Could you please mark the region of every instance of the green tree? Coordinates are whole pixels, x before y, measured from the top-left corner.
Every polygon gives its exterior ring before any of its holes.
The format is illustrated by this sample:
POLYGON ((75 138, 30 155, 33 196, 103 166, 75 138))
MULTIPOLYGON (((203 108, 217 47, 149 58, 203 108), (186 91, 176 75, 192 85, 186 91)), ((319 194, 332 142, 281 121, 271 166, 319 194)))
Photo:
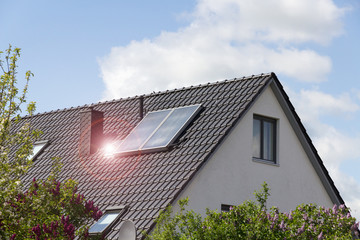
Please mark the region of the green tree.
POLYGON ((359 224, 350 214, 349 209, 342 205, 339 206, 335 205, 330 209, 310 204, 299 205, 295 210, 285 213, 280 212, 278 208, 274 207, 267 211, 266 204, 269 194, 269 190, 268 186, 265 182, 261 191, 255 192, 257 202, 247 201, 238 206, 234 206, 229 212, 219 212, 207 210, 205 219, 193 211, 185 211, 185 206, 189 200, 185 199, 179 201, 180 211, 176 213, 172 212, 171 206, 161 213, 158 218, 155 230, 149 235, 145 234, 147 239, 159 240, 172 239, 176 240, 195 239, 199 240, 222 239, 262 239, 266 240, 277 239, 353 239, 358 238, 359 234, 359 224))
MULTIPOLYGON (((17 68, 17 63, 20 56, 20 49, 10 47, 4 52, 0 52, 0 66, 1 70, 0 83, 0 98, 1 102, 0 109, 0 239, 74 239, 76 236, 80 238, 87 238, 87 226, 93 219, 98 220, 103 213, 90 201, 86 201, 83 195, 77 193, 77 183, 70 179, 62 183, 56 181, 56 176, 60 169, 59 159, 54 159, 54 170, 46 180, 33 180, 26 192, 21 178, 32 165, 31 155, 33 150, 32 143, 38 139, 41 132, 32 128, 28 122, 21 121, 21 113, 25 103, 29 80, 34 75, 28 70, 25 75, 25 83, 23 89, 18 89, 17 68)), ((30 116, 35 112, 35 102, 29 102, 26 107, 26 113, 30 116)))

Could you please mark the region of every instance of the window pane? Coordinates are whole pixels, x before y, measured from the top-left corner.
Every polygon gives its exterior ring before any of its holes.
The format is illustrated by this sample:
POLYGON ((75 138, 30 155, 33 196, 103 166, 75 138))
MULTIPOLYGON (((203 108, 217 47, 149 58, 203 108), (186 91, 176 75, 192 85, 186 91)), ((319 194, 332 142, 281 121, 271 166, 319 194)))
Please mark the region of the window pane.
POLYGON ((177 134, 188 121, 200 107, 200 105, 195 105, 197 106, 183 107, 175 109, 171 114, 154 134, 147 142, 142 148, 145 149, 160 147, 164 147, 168 145, 177 135, 177 134))
POLYGON ((263 121, 263 159, 272 160, 274 160, 274 151, 273 153, 274 147, 274 142, 273 144, 274 136, 274 123, 266 121, 263 121))
POLYGON ((33 151, 31 155, 30 154, 29 159, 33 159, 38 153, 39 152, 44 148, 47 143, 48 142, 43 142, 45 143, 35 143, 33 146, 33 151))
POLYGON ((144 144, 145 141, 153 132, 165 118, 169 113, 172 110, 162 110, 164 111, 151 112, 147 115, 146 116, 128 136, 120 146, 119 151, 120 152, 138 150, 142 144, 144 144))
POLYGON ((102 216, 100 220, 89 229, 89 233, 93 233, 102 232, 108 225, 112 223, 119 214, 119 212, 115 212, 117 213, 107 213, 103 216, 102 216))
POLYGON ((260 147, 260 132, 261 128, 260 124, 261 124, 260 120, 256 119, 254 119, 253 122, 253 157, 260 158, 261 158, 260 147))

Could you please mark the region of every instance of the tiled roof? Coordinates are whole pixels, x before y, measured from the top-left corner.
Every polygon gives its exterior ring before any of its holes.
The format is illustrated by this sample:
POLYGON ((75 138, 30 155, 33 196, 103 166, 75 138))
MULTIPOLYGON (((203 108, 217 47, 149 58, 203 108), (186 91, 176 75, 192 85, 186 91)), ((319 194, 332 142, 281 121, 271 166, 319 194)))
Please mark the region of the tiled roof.
MULTIPOLYGON (((151 229, 159 211, 172 202, 200 167, 210 156, 222 140, 234 125, 252 104, 261 91, 272 80, 277 80, 275 74, 271 73, 196 86, 151 94, 143 96, 144 108, 146 112, 196 104, 201 104, 203 109, 179 138, 174 146, 166 151, 127 156, 119 156, 112 158, 106 157, 100 151, 85 157, 79 155, 78 147, 80 139, 80 112, 84 110, 89 106, 61 110, 35 115, 29 118, 33 127, 44 131, 41 140, 50 140, 50 145, 38 157, 25 179, 30 180, 35 176, 39 178, 45 178, 49 173, 52 163, 51 158, 55 156, 60 157, 63 164, 61 179, 73 178, 79 182, 79 191, 103 210, 107 207, 123 204, 130 207, 123 219, 131 219, 136 225, 139 239, 142 231, 151 229)), ((103 126, 104 140, 123 140, 140 120, 139 113, 139 99, 135 97, 94 104, 90 105, 94 110, 103 112, 103 126)), ((107 238, 116 239, 120 222, 108 234, 107 238)))

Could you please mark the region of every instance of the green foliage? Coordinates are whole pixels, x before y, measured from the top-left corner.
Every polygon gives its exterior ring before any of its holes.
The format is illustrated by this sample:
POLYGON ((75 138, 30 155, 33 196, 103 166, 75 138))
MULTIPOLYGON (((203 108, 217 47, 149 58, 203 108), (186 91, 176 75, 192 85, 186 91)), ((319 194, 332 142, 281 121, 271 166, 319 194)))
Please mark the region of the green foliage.
POLYGON ((77 189, 77 183, 70 179, 62 183, 56 181, 54 172, 45 180, 39 180, 33 179, 30 188, 25 193, 19 192, 16 197, 2 206, 2 213, 0 221, 0 236, 6 239, 74 239, 76 235, 81 239, 87 239, 87 235, 88 225, 92 219, 98 220, 102 214, 97 207, 95 207, 91 201, 86 201, 83 195, 76 193, 77 189))
MULTIPOLYGON (((26 71, 24 88, 19 90, 17 79, 17 62, 20 55, 20 49, 10 47, 4 52, 0 52, 0 68, 2 72, 0 76, 0 192, 0 239, 62 239, 87 238, 87 226, 93 219, 98 220, 102 214, 92 201, 86 201, 83 195, 77 194, 77 183, 71 179, 61 183, 56 180, 56 176, 61 167, 58 159, 53 159, 54 163, 53 171, 46 180, 33 180, 26 192, 22 179, 32 164, 30 157, 33 150, 33 144, 39 137, 41 132, 31 128, 30 123, 21 118, 20 114, 25 103, 29 80, 33 75, 30 71, 26 71)), ((31 116, 35 110, 35 102, 30 102, 26 108, 26 113, 31 116)))
MULTIPOLYGON (((17 67, 16 63, 20 55, 20 49, 16 48, 14 49, 10 46, 5 52, 4 61, 2 57, 3 52, 0 51, 0 67, 2 71, 0 78, 0 155, 0 202, 3 204, 8 197, 7 194, 19 189, 20 177, 22 175, 26 172, 31 165, 31 161, 28 157, 32 150, 32 142, 39 136, 40 132, 31 130, 29 123, 24 122, 24 124, 16 131, 11 131, 11 126, 19 122, 22 104, 26 103, 26 96, 28 83, 32 74, 29 70, 25 76, 25 86, 19 95, 17 84, 17 67), (18 150, 10 156, 12 146, 18 146, 18 150)), ((32 115, 35 109, 35 105, 33 102, 28 104, 27 109, 27 114, 32 115)))
POLYGON ((178 240, 191 239, 203 240, 212 239, 273 239, 349 239, 356 238, 359 234, 358 223, 355 222, 355 218, 351 217, 349 210, 343 205, 338 207, 335 205, 332 209, 328 209, 310 204, 298 206, 295 210, 285 213, 280 212, 278 208, 272 207, 268 212, 266 209, 266 201, 269 195, 269 190, 268 185, 264 183, 261 191, 254 192, 257 202, 247 201, 238 206, 234 206, 229 212, 219 212, 207 210, 205 219, 193 211, 185 211, 185 206, 189 199, 179 200, 180 211, 174 214, 170 206, 158 216, 156 228, 150 235, 145 234, 147 239, 161 240, 170 239, 178 240))

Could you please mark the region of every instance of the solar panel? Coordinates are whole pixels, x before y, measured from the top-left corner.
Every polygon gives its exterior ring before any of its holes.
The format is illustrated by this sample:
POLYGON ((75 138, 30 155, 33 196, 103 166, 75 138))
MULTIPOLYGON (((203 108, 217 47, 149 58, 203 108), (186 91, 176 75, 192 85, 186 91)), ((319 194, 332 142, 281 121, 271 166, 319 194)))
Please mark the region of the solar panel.
POLYGON ((172 143, 178 136, 182 131, 191 121, 191 120, 195 115, 199 109, 201 105, 196 105, 192 106, 184 107, 173 109, 171 113, 152 136, 148 140, 142 147, 142 150, 153 148, 158 148, 165 147, 172 143))
POLYGON ((120 144, 119 152, 125 152, 138 151, 140 146, 150 137, 159 125, 166 117, 171 111, 172 110, 163 110, 161 111, 151 112, 147 114, 145 118, 142 119, 142 120, 132 131, 125 139, 121 145, 120 144))
POLYGON ((188 125, 200 110, 201 105, 193 105, 177 108, 158 111, 148 113, 144 118, 125 139, 119 147, 117 152, 122 153, 127 152, 152 151, 166 148, 176 140, 176 139, 188 125))

